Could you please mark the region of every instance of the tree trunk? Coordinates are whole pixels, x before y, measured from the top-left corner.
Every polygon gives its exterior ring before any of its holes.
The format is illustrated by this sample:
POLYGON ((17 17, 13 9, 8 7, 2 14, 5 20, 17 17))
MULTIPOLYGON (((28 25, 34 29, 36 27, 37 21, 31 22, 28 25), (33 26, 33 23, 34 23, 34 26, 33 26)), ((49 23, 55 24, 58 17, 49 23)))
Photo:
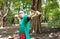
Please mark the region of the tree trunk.
MULTIPOLYGON (((36 34, 42 33, 41 32, 41 18, 40 20, 41 15, 40 15, 38 16, 37 16, 33 18, 32 19, 31 27, 32 25, 31 29, 32 27, 32 30, 34 30, 36 34)), ((38 11, 41 9, 41 0, 38 0, 36 4, 36 0, 33 0, 33 2, 32 9, 35 10, 36 10, 36 7, 38 11), (36 6, 37 3, 37 7, 36 6)))
MULTIPOLYGON (((33 19, 32 17, 31 24, 31 31, 30 32, 32 33, 34 29, 35 32, 35 22, 34 24, 35 20, 35 16, 33 19)), ((32 5, 31 9, 33 10, 32 12, 33 14, 36 9, 35 4, 36 4, 36 0, 32 0, 32 5)))
POLYGON ((36 27, 36 33, 38 34, 42 32, 41 29, 42 31, 41 24, 41 18, 40 20, 41 15, 38 15, 36 18, 37 23, 35 24, 37 24, 36 27))
MULTIPOLYGON (((38 34, 42 32, 41 23, 41 18, 40 20, 41 15, 39 15, 36 17, 37 25, 37 29, 36 33, 38 34)), ((37 3, 37 10, 41 12, 41 10, 42 0, 38 0, 37 3)))
POLYGON ((36 10, 36 0, 32 0, 32 10, 36 10))
POLYGON ((41 12, 42 0, 38 0, 37 3, 37 10, 41 12))
POLYGON ((6 23, 6 16, 8 12, 8 4, 7 6, 8 1, 6 0, 4 2, 5 4, 4 5, 2 17, 2 27, 4 27, 6 23))

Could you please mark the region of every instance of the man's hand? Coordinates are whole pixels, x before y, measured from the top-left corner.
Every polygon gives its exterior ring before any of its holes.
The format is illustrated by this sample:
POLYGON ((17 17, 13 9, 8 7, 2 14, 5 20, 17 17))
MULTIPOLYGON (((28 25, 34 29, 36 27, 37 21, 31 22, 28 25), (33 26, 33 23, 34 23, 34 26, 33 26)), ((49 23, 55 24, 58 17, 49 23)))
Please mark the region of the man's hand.
POLYGON ((31 14, 27 16, 30 18, 32 18, 33 14, 34 16, 35 14, 34 15, 35 11, 31 11, 30 13, 31 14))
POLYGON ((36 11, 35 13, 36 15, 40 15, 43 14, 38 11, 36 11))
POLYGON ((13 16, 19 21, 19 19, 20 19, 18 15, 13 16))
POLYGON ((18 15, 15 15, 15 17, 18 17, 18 15))

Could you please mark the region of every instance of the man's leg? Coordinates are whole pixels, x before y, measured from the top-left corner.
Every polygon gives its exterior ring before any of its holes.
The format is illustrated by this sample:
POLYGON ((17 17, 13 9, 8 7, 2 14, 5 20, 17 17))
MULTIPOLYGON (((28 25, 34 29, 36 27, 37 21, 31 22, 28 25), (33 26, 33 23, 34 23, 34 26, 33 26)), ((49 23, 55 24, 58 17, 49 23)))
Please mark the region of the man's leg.
POLYGON ((28 31, 25 31, 25 33, 26 39, 30 39, 30 35, 28 31))

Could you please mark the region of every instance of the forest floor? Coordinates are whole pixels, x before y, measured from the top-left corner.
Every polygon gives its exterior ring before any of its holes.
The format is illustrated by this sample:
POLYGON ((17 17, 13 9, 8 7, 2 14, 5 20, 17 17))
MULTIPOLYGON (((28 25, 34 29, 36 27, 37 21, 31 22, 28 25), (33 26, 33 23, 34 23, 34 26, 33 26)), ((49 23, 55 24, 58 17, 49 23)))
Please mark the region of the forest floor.
MULTIPOLYGON (((31 39, 60 39, 60 28, 43 28, 42 31, 42 33, 38 34, 34 33, 30 33, 30 35, 31 39)), ((19 39, 19 33, 18 35, 19 30, 18 32, 19 27, 17 26, 12 26, 8 27, 4 27, 3 29, 0 29, 0 39, 8 39, 9 36, 15 36, 15 39, 19 39)))

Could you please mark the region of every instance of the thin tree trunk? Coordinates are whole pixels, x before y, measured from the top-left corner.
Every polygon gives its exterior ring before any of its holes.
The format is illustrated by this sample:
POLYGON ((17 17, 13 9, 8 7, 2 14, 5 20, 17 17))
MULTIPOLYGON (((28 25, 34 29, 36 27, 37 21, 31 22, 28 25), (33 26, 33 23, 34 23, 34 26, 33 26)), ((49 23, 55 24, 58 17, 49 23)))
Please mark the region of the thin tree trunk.
MULTIPOLYGON (((32 17, 31 24, 31 33, 32 33, 34 29, 35 32, 35 22, 34 24, 35 20, 35 16, 33 19, 32 17)), ((36 1, 37 0, 32 0, 32 5, 31 10, 32 8, 33 12, 37 9, 35 7, 36 1)))
POLYGON ((6 18, 8 11, 8 4, 7 6, 8 1, 6 0, 3 2, 5 3, 4 6, 2 17, 2 26, 4 27, 6 23, 6 18))
POLYGON ((37 10, 41 12, 42 0, 38 0, 37 3, 37 10))

